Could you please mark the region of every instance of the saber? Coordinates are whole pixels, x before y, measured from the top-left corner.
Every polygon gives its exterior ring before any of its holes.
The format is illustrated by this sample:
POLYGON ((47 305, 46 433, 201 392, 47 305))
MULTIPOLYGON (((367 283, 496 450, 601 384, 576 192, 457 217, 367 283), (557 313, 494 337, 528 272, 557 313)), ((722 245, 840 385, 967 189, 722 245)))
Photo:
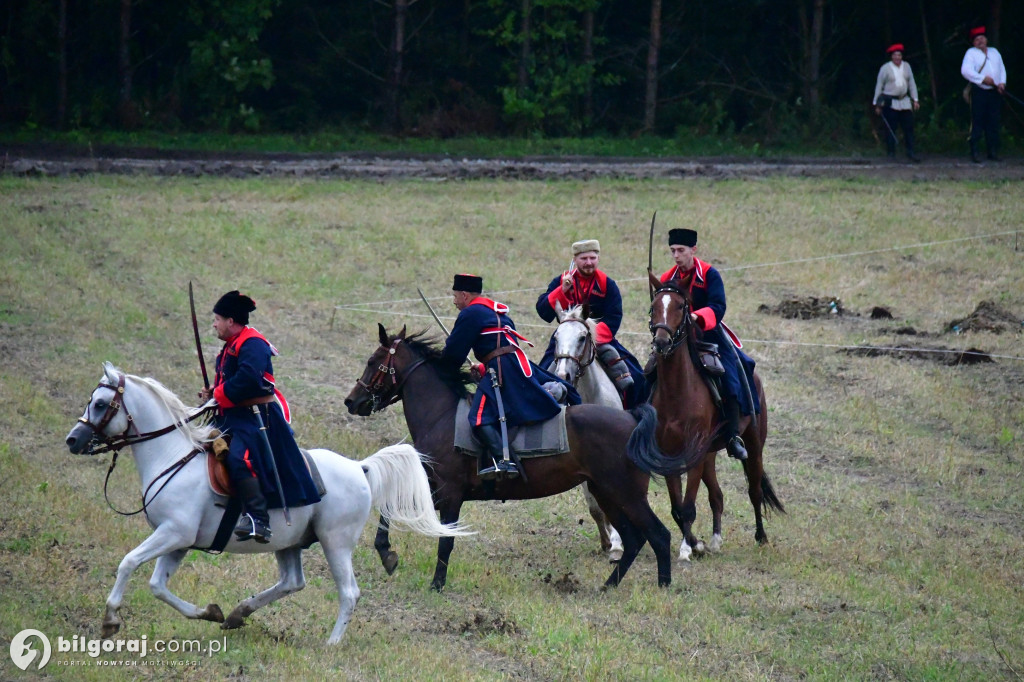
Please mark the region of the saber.
POLYGON ((208 390, 210 386, 202 348, 195 307, 192 282, 190 280, 189 285, 189 296, 192 324, 197 353, 204 383, 204 388, 208 390))
POLYGON ((432 316, 444 333, 446 337, 450 336, 450 332, 442 322, 429 302, 419 287, 417 287, 417 291, 421 299, 427 307, 432 316))
MULTIPOLYGON (((652 217, 649 236, 649 251, 648 266, 647 270, 650 276, 653 276, 653 241, 655 225, 657 211, 656 209, 652 217)), ((652 303, 653 301, 654 288, 649 280, 649 292, 652 303)))
POLYGON ((898 140, 894 131, 887 120, 884 115, 884 106, 883 109, 883 113, 879 115, 888 130, 891 137, 898 143, 898 140))
POLYGON ((273 474, 277 492, 281 500, 285 520, 287 525, 292 526, 290 514, 285 497, 282 484, 272 449, 267 434, 267 424, 269 417, 259 405, 253 405, 253 410, 260 423, 260 427, 259 431, 261 438, 261 442, 270 464, 270 468, 273 474))
POLYGON ((510 459, 514 462, 523 478, 523 483, 529 483, 520 458, 516 452, 510 448, 506 416, 504 408, 500 385, 497 374, 493 368, 488 368, 487 372, 490 376, 499 415, 500 430, 502 442, 502 452, 504 461, 508 463, 510 459))

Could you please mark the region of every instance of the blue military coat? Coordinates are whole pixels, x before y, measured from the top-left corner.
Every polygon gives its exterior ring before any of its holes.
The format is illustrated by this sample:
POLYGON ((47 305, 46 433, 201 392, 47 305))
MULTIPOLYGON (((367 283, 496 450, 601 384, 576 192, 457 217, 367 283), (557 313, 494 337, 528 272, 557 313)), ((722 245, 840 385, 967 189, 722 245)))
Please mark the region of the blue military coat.
MULTIPOLYGON (((753 379, 755 361, 739 349, 739 339, 724 325, 723 320, 726 310, 726 300, 724 284, 720 273, 707 263, 695 258, 690 287, 692 302, 692 312, 698 316, 705 341, 718 344, 721 358, 725 373, 721 380, 723 397, 732 396, 737 398, 742 415, 751 414, 748 397, 739 375, 737 360, 725 335, 729 334, 737 348, 737 352, 742 360, 754 406, 754 413, 759 412, 759 399, 753 379)), ((684 278, 687 274, 675 266, 660 277, 661 282, 684 278)))
MULTIPOLYGON (((589 304, 590 317, 599 320, 597 324, 597 344, 610 343, 625 361, 634 383, 624 401, 624 407, 631 408, 647 400, 648 390, 645 378, 638 361, 615 337, 620 327, 623 315, 621 294, 616 282, 600 270, 596 270, 595 275, 588 280, 577 269, 573 275, 573 286, 567 294, 561 291, 561 282, 568 272, 564 272, 552 280, 545 293, 539 296, 536 305, 537 314, 548 323, 556 319, 554 305, 557 301, 565 311, 571 306, 589 304)), ((549 368, 554 358, 555 339, 553 333, 540 363, 543 368, 549 368)))
POLYGON ((526 341, 515 329, 506 305, 478 295, 460 312, 443 349, 441 361, 453 367, 460 367, 471 351, 480 362, 498 348, 513 348, 510 352, 492 357, 485 364, 483 377, 479 383, 471 404, 469 419, 472 426, 498 424, 499 416, 494 387, 487 369, 494 369, 499 378, 502 401, 508 425, 512 426, 546 420, 557 415, 562 407, 541 385, 550 381, 557 381, 565 385, 570 393, 569 404, 579 404, 580 398, 572 387, 546 372, 530 361, 520 344, 526 341))
MULTIPOLYGON (((251 475, 258 478, 269 508, 283 507, 260 433, 261 418, 251 408, 238 405, 248 400, 276 394, 271 359, 278 352, 259 332, 246 326, 237 336, 225 343, 216 360, 216 375, 213 395, 221 409, 217 421, 218 428, 232 435, 227 464, 232 481, 251 475)), ((287 406, 283 401, 259 405, 267 419, 267 434, 288 507, 296 507, 316 503, 320 497, 296 443, 282 405, 287 406)))

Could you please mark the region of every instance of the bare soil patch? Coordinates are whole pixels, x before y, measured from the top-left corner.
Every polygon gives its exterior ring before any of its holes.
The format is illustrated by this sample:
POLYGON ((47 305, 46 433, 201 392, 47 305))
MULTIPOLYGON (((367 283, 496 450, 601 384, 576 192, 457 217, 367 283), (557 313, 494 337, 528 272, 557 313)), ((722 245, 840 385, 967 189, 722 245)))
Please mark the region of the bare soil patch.
POLYGON ((789 157, 767 158, 728 157, 670 157, 656 158, 549 156, 480 159, 423 154, 350 152, 335 154, 307 154, 194 151, 50 144, 9 144, 0 150, 0 175, 53 177, 97 174, 181 176, 257 177, 262 176, 356 178, 384 180, 410 178, 446 180, 492 179, 528 180, 575 179, 671 179, 694 178, 713 179, 756 178, 782 175, 801 177, 873 177, 919 181, 946 180, 991 180, 1024 179, 1024 162, 1016 159, 974 165, 965 157, 930 157, 920 164, 895 163, 883 157, 789 157))
POLYGON ((982 300, 972 313, 966 317, 949 322, 945 330, 956 334, 968 331, 980 331, 998 334, 1005 332, 1020 332, 1024 327, 1024 317, 1012 313, 1000 307, 992 301, 982 300))
POLYGON ((779 316, 788 319, 801 319, 806 320, 854 314, 846 310, 839 298, 834 296, 819 297, 808 296, 806 297, 791 297, 773 306, 763 304, 758 307, 758 312, 779 316))

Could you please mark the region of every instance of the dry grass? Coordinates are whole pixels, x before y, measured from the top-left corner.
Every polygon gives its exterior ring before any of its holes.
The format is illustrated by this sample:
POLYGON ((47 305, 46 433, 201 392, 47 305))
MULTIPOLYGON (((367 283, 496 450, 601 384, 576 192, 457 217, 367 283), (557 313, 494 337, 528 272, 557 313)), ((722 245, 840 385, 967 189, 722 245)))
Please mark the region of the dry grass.
MULTIPOLYGON (((253 615, 246 629, 227 633, 228 651, 187 670, 148 667, 134 673, 145 677, 342 679, 1021 679, 1024 661, 1023 361, 952 367, 924 361, 850 356, 826 344, 977 346, 993 354, 1022 357, 1021 333, 948 335, 943 329, 987 299, 1024 317, 1024 246, 1008 236, 889 251, 892 246, 938 242, 1017 229, 1024 192, 1018 184, 908 183, 784 179, 722 182, 400 183, 121 178, 38 180, 0 178, 0 350, 0 500, 0 640, 31 626, 50 635, 98 637, 101 609, 121 556, 149 533, 143 521, 109 513, 100 493, 108 461, 69 456, 62 442, 107 359, 135 374, 154 376, 186 398, 200 386, 187 315, 187 283, 194 281, 201 310, 229 287, 249 291, 260 306, 252 321, 284 351, 275 369, 295 408, 299 441, 360 457, 406 436, 400 408, 365 420, 347 415, 342 402, 375 344, 376 326, 428 328, 414 287, 441 298, 456 271, 483 271, 490 292, 542 287, 568 260, 568 243, 587 236, 602 240, 604 268, 622 284, 627 309, 622 338, 640 355, 646 344, 647 225, 656 207, 660 229, 688 224, 701 230, 701 254, 724 271, 730 295, 729 319, 759 363, 771 408, 766 467, 790 514, 768 519, 769 547, 757 548, 741 473, 732 461, 720 458, 726 505, 724 553, 676 570, 671 589, 657 590, 653 556, 646 549, 619 590, 598 591, 608 571, 578 492, 535 502, 466 505, 463 515, 481 534, 456 544, 446 592, 429 593, 435 545, 422 538, 396 534, 402 567, 388 578, 375 559, 369 528, 355 560, 363 598, 341 647, 323 645, 336 613, 336 592, 319 549, 306 553, 307 589, 253 615), (852 316, 788 321, 756 311, 790 296, 840 297, 852 316), (892 310, 894 321, 871 321, 866 314, 875 304, 892 310), (756 265, 878 250, 872 254, 760 267, 756 265), (397 299, 368 313, 335 306, 397 299), (914 326, 919 336, 895 336, 898 326, 914 326)), ((170 585, 187 600, 230 607, 275 578, 273 558, 192 554, 170 585)), ((124 637, 213 639, 224 636, 213 624, 187 621, 148 594, 148 565, 134 576, 126 601, 124 637)), ((538 291, 502 293, 521 328, 541 346, 547 333, 531 310, 538 291)), ((117 506, 130 508, 139 495, 131 463, 124 460, 112 483, 117 506)), ((71 669, 50 664, 45 672, 57 678, 100 679, 132 674, 103 668, 71 669)), ((664 488, 654 486, 651 500, 662 519, 670 520, 664 488)), ((700 501, 697 532, 710 534, 706 503, 700 501)), ((21 674, 5 657, 0 678, 21 674)), ((215 353, 213 334, 204 335, 208 357, 215 353)))

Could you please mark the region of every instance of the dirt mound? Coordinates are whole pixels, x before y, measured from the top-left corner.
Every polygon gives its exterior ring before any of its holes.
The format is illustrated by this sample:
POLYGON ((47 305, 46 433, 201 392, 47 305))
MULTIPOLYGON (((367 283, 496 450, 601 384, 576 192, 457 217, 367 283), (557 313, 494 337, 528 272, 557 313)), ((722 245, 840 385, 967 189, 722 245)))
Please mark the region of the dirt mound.
POLYGON ((787 319, 812 319, 823 318, 835 315, 840 316, 850 314, 843 306, 841 301, 837 296, 823 298, 813 297, 795 297, 784 300, 775 306, 770 306, 763 304, 758 308, 758 312, 780 316, 787 319))
POLYGON ((985 300, 979 303, 975 311, 967 317, 949 322, 945 330, 954 333, 961 333, 967 331, 983 331, 995 333, 1021 331, 1024 327, 1024 319, 1001 308, 992 301, 985 300))
POLYGON ((878 357, 887 356, 905 360, 916 359, 924 360, 950 366, 968 365, 982 363, 993 363, 994 361, 988 353, 979 349, 971 348, 964 350, 941 347, 921 348, 903 348, 864 346, 856 348, 838 351, 846 354, 865 357, 878 357))

